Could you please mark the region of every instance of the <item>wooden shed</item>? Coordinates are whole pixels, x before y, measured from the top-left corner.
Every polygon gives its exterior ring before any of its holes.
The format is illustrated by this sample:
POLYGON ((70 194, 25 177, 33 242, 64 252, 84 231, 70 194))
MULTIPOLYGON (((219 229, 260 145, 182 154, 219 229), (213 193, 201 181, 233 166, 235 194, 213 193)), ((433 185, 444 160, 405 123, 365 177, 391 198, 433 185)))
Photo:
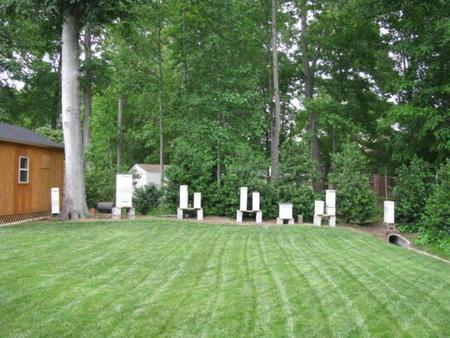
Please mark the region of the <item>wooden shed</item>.
POLYGON ((60 144, 54 142, 27 129, 0 122, 0 223, 12 222, 24 219, 47 215, 51 214, 51 188, 56 187, 60 188, 60 203, 62 203, 64 174, 64 147, 60 144))

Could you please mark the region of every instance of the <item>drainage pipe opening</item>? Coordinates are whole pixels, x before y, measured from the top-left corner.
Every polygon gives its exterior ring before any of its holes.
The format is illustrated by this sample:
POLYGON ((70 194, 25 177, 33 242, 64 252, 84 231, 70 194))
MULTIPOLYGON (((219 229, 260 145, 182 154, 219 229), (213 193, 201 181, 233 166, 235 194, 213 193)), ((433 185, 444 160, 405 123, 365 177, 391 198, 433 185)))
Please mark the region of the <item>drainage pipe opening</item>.
POLYGON ((408 240, 401 236, 397 234, 390 234, 388 238, 389 243, 400 246, 405 248, 409 248, 410 247, 410 243, 408 240))

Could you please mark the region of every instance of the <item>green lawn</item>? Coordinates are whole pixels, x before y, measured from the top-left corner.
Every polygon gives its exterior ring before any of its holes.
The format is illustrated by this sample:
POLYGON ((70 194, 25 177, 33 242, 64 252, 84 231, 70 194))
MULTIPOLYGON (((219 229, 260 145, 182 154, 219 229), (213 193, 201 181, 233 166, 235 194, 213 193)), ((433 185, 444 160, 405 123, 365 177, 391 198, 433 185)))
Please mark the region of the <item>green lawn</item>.
POLYGON ((267 228, 239 226, 223 226, 173 222, 137 222, 64 224, 54 223, 15 226, 0 228, 0 336, 50 336, 54 337, 69 336, 219 336, 223 337, 276 336, 343 336, 448 337, 450 333, 450 265, 389 244, 363 234, 344 229, 289 226, 267 228))

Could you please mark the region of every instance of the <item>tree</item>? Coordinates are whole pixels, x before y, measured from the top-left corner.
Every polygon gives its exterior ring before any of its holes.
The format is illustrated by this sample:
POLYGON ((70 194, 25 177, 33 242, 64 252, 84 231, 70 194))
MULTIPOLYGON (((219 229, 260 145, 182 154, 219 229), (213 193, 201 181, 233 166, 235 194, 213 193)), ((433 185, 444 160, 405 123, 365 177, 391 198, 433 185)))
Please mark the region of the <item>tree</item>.
POLYGON ((272 21, 271 25, 272 29, 272 56, 273 78, 273 89, 275 105, 275 114, 274 125, 272 134, 271 159, 271 167, 272 173, 271 178, 274 182, 278 179, 279 173, 279 150, 280 128, 281 115, 280 92, 279 85, 278 62, 277 23, 277 11, 278 7, 277 0, 272 0, 272 21))
POLYGON ((62 70, 61 74, 62 84, 62 121, 64 137, 65 155, 64 206, 63 217, 71 219, 85 218, 88 214, 86 200, 84 176, 84 160, 81 135, 80 120, 80 93, 79 70, 79 44, 78 44, 80 25, 79 18, 74 10, 66 10, 63 17, 62 36, 62 70))

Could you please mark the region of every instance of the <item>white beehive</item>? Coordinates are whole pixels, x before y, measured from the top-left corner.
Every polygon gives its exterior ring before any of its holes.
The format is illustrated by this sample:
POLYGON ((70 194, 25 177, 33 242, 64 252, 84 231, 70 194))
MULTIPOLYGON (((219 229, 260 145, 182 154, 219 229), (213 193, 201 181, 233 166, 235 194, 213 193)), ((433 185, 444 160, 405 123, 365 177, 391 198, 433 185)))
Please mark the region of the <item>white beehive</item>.
POLYGON ((179 207, 182 209, 184 209, 188 208, 188 186, 186 185, 180 185, 180 203, 179 207))
POLYGON ((324 213, 324 201, 315 201, 314 208, 314 215, 323 215, 324 213))
POLYGON ((393 201, 384 201, 384 223, 391 224, 395 224, 395 202, 393 201))
POLYGON ((282 219, 293 219, 293 205, 290 203, 280 203, 279 206, 279 218, 282 219))
POLYGON ((200 209, 201 207, 201 193, 197 192, 195 192, 194 195, 194 206, 192 206, 196 209, 200 209))
POLYGON ((248 192, 248 188, 246 187, 241 187, 240 190, 240 209, 238 210, 247 210, 247 206, 248 192))
POLYGON ((258 192, 253 192, 252 195, 252 210, 255 211, 259 211, 260 209, 260 193, 258 192))
POLYGON ((334 190, 326 190, 326 207, 329 208, 335 208, 336 206, 336 191, 334 190))
POLYGON ((52 214, 59 214, 60 212, 60 199, 59 188, 57 187, 53 187, 55 188, 51 188, 51 202, 52 214))
POLYGON ((133 176, 130 174, 117 174, 116 177, 116 208, 132 208, 133 184, 133 176))

